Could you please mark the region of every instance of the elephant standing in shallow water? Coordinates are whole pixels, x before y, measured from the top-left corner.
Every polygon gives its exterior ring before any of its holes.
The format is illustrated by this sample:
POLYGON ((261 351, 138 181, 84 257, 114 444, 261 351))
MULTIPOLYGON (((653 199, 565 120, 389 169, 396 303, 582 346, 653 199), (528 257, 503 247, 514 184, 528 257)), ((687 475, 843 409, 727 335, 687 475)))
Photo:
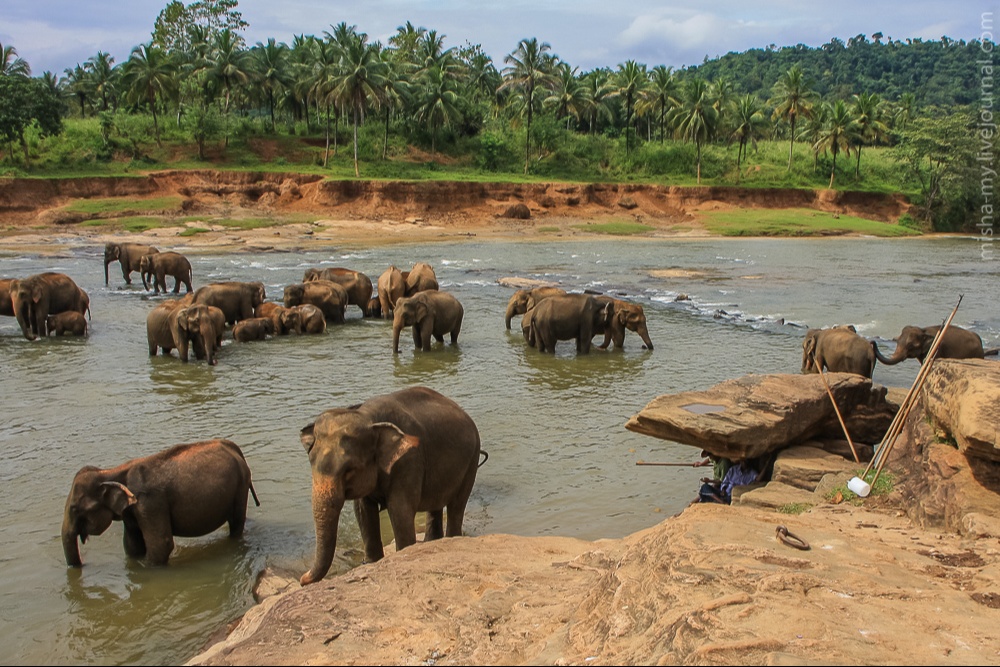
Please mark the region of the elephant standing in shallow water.
POLYGON ((514 316, 518 314, 524 314, 542 300, 551 296, 558 296, 567 295, 566 291, 560 288, 549 286, 543 286, 530 289, 525 289, 517 290, 511 297, 508 302, 505 313, 505 323, 507 330, 511 330, 511 322, 514 316))
POLYGON ((105 285, 109 284, 109 264, 115 261, 119 261, 126 284, 131 285, 131 273, 135 271, 141 271, 140 266, 141 258, 146 255, 160 252, 157 248, 152 246, 130 243, 120 243, 110 242, 105 245, 104 259, 105 285))
POLYGON ((446 334, 450 334, 452 345, 456 344, 461 328, 464 315, 464 308, 457 298, 446 292, 432 290, 418 293, 414 296, 401 298, 396 304, 393 322, 393 352, 399 354, 399 337, 403 327, 412 326, 415 348, 430 352, 432 337, 442 343, 446 334))
POLYGON ((613 310, 610 304, 601 306, 592 296, 584 294, 570 294, 563 296, 553 296, 543 300, 530 310, 531 316, 528 320, 529 338, 540 352, 555 353, 556 341, 575 339, 578 354, 586 354, 590 352, 592 339, 597 332, 610 325, 613 310))
POLYGON ((599 330, 594 333, 604 333, 605 339, 598 349, 607 349, 613 341, 616 349, 623 349, 626 329, 637 333, 643 341, 643 348, 652 351, 654 347, 649 335, 643 307, 639 304, 606 296, 596 296, 595 300, 602 306, 611 305, 611 319, 602 325, 603 331, 599 330))
MULTIPOLYGON (((873 340, 871 345, 877 359, 885 365, 894 365, 908 358, 917 358, 922 364, 931 347, 934 338, 941 329, 941 325, 927 327, 905 326, 896 340, 896 349, 892 357, 885 357, 878 348, 877 343, 873 340)), ((945 333, 937 352, 937 358, 958 359, 983 359, 985 354, 980 336, 975 333, 951 324, 945 333)))
POLYGON ((377 561, 384 556, 379 517, 380 508, 387 508, 398 550, 416 543, 415 514, 420 511, 428 512, 425 540, 461 535, 466 506, 475 482, 481 449, 480 435, 472 418, 455 402, 426 387, 413 387, 377 397, 351 407, 327 410, 302 430, 300 438, 309 456, 312 473, 312 503, 316 532, 316 549, 313 567, 299 579, 303 586, 321 580, 329 570, 335 552, 340 515, 345 501, 353 500, 367 561, 377 561), (447 508, 447 528, 443 531, 443 512, 447 508))
POLYGON ((234 324, 240 320, 254 318, 255 309, 265 302, 266 297, 265 288, 262 282, 258 281, 248 282, 228 281, 204 285, 194 292, 192 303, 202 304, 219 308, 224 314, 226 324, 234 324))
POLYGON ((82 315, 89 312, 90 300, 86 292, 81 288, 68 276, 61 273, 47 272, 33 275, 23 279, 14 279, 9 283, 10 297, 15 316, 25 338, 32 340, 46 335, 48 315, 72 311, 82 315))
POLYGON ((867 340, 858 334, 853 326, 848 325, 824 329, 809 329, 802 343, 803 351, 801 373, 815 373, 824 368, 830 372, 841 372, 858 374, 868 378, 872 377, 875 364, 875 356, 871 346, 867 340))
POLYGON ((67 566, 82 566, 78 542, 85 543, 89 536, 103 534, 114 520, 124 523, 124 550, 129 557, 144 558, 152 565, 165 565, 174 547, 174 536, 198 537, 212 532, 228 522, 230 538, 238 538, 243 534, 249 491, 259 506, 251 481, 251 472, 239 447, 229 440, 211 440, 175 446, 150 456, 135 459, 113 468, 84 467, 75 476, 66 502, 61 534, 67 566))

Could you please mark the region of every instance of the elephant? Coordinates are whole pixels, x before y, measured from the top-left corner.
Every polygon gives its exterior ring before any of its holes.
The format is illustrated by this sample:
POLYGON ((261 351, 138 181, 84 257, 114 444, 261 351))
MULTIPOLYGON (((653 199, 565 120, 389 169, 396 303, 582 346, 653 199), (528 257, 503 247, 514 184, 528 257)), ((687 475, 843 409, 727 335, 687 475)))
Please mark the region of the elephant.
POLYGON ((263 341, 269 335, 275 335, 276 330, 273 320, 268 317, 258 317, 242 320, 234 326, 232 332, 234 340, 238 342, 263 341))
POLYGON ((10 284, 10 296, 15 316, 25 338, 33 341, 39 336, 45 336, 48 315, 71 311, 83 314, 90 312, 90 297, 68 276, 62 273, 48 272, 33 275, 23 279, 13 279, 10 284))
POLYGON ((505 315, 505 324, 507 330, 511 330, 511 322, 514 316, 518 314, 524 314, 540 301, 545 298, 558 295, 567 295, 566 291, 556 287, 547 286, 530 289, 525 289, 517 290, 511 297, 507 305, 505 315))
POLYGON ((318 307, 323 313, 325 320, 339 324, 345 322, 345 311, 348 301, 347 291, 338 283, 325 280, 315 280, 309 282, 287 286, 284 291, 284 307, 289 308, 307 303, 318 307))
POLYGON ((179 294, 182 282, 185 286, 187 294, 192 292, 192 270, 190 262, 185 256, 175 252, 159 252, 143 255, 140 259, 140 273, 144 288, 148 289, 151 283, 156 294, 167 291, 166 282, 166 275, 175 278, 174 294, 179 294))
POLYGON ((319 581, 328 573, 335 552, 340 514, 346 500, 353 500, 367 561, 378 561, 384 556, 378 511, 386 507, 398 550, 416 543, 415 514, 422 510, 429 514, 424 541, 461 535, 465 509, 475 482, 481 450, 480 434, 474 421, 457 403, 429 388, 417 386, 374 397, 353 407, 329 409, 301 430, 300 438, 308 454, 312 471, 312 503, 316 532, 315 560, 310 570, 299 579, 302 586, 319 581), (443 531, 443 510, 447 508, 447 530, 443 531))
POLYGON ((404 296, 412 296, 422 291, 435 290, 439 289, 438 282, 433 268, 428 263, 418 262, 404 275, 405 289, 404 296))
POLYGON ((174 546, 174 537, 196 537, 209 534, 228 522, 230 538, 239 538, 243 534, 247 510, 248 492, 252 493, 256 504, 260 505, 252 485, 250 469, 240 448, 232 440, 216 439, 173 446, 156 454, 131 460, 108 470, 86 465, 76 473, 66 502, 61 533, 65 558, 68 566, 82 567, 78 541, 84 544, 89 536, 103 534, 113 521, 122 521, 124 528, 124 550, 129 557, 142 558, 151 565, 166 565, 174 546))
MULTIPOLYGON (((606 296, 594 296, 595 300, 602 306, 611 305, 612 311, 609 324, 603 328, 604 340, 598 349, 607 349, 612 341, 617 349, 623 349, 626 329, 637 333, 643 341, 643 349, 654 350, 653 344, 649 336, 643 307, 639 304, 606 296)), ((594 333, 602 333, 600 330, 594 333)))
POLYGON ((541 301, 531 310, 532 315, 529 321, 529 336, 534 339, 536 348, 541 352, 549 352, 554 354, 557 340, 576 339, 577 354, 589 354, 591 346, 591 341, 596 331, 603 331, 609 326, 613 311, 612 306, 608 304, 601 306, 593 296, 585 294, 569 294, 564 296, 552 296, 541 301))
POLYGON ((216 353, 221 345, 222 335, 225 325, 225 316, 219 308, 202 304, 182 305, 177 300, 155 306, 147 316, 147 336, 149 356, 156 356, 158 346, 166 357, 173 348, 178 349, 178 355, 183 362, 187 362, 189 345, 193 346, 197 360, 207 360, 209 365, 217 365, 216 353))
POLYGON ((204 285, 194 292, 193 303, 217 307, 223 311, 226 324, 234 324, 241 320, 254 317, 255 309, 266 300, 265 286, 259 281, 249 282, 229 281, 204 285))
POLYGON ((87 321, 84 315, 75 311, 63 311, 65 312, 49 315, 46 320, 46 336, 51 335, 62 336, 67 334, 75 336, 86 336, 88 329, 87 321))
POLYGON ((401 271, 392 264, 389 268, 380 275, 377 281, 377 293, 380 305, 381 314, 383 318, 387 319, 392 316, 397 301, 405 295, 406 289, 406 284, 401 271))
POLYGON ((433 290, 418 293, 414 296, 401 298, 396 304, 393 322, 393 352, 399 354, 399 336, 403 327, 412 325, 415 348, 430 352, 432 336, 441 343, 445 334, 450 334, 452 345, 456 344, 461 328, 464 312, 462 304, 450 293, 433 290))
POLYGON ((871 379, 875 364, 875 355, 868 341, 856 333, 856 329, 849 325, 825 329, 808 329, 802 344, 802 373, 818 373, 823 367, 830 372, 853 373, 871 379))
POLYGON ((14 279, 0 279, 0 315, 14 317, 15 313, 11 297, 11 292, 10 287, 14 279))
POLYGON ((303 283, 318 280, 327 280, 338 283, 346 289, 348 296, 348 305, 356 305, 361 309, 363 317, 370 316, 369 305, 374 290, 372 282, 368 276, 361 272, 344 268, 335 267, 323 269, 307 269, 303 279, 303 283))
POLYGON ((369 317, 382 317, 382 310, 380 301, 376 293, 369 301, 367 312, 369 317))
POLYGON ((130 243, 120 243, 110 242, 105 245, 104 259, 105 285, 109 284, 108 265, 116 260, 120 262, 124 279, 127 284, 131 285, 131 273, 135 271, 141 271, 140 266, 141 258, 145 255, 159 253, 158 249, 152 246, 130 243))
MULTIPOLYGON (((896 349, 892 357, 888 358, 881 353, 875 340, 871 341, 871 345, 877 359, 885 365, 894 365, 908 358, 917 358, 922 365, 930 349, 934 338, 941 329, 941 325, 924 327, 905 326, 899 336, 895 338, 896 349)), ((981 339, 978 334, 954 325, 950 325, 945 333, 937 352, 937 358, 960 359, 982 359, 985 355, 981 339)))
POLYGON ((293 308, 287 309, 286 320, 282 323, 291 328, 294 324, 296 333, 303 334, 320 334, 325 333, 327 326, 325 317, 322 311, 317 307, 311 304, 302 304, 293 308))
POLYGON ((272 321, 275 335, 285 335, 290 332, 282 326, 282 316, 288 309, 275 302, 266 302, 261 304, 254 309, 254 318, 268 318, 272 321))

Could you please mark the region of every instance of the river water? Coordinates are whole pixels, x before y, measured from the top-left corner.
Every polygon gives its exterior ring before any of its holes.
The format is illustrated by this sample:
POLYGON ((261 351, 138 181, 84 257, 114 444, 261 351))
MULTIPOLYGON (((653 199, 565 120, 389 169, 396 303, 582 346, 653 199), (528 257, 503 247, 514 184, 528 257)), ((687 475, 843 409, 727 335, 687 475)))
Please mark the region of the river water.
MULTIPOLYGON (((178 664, 195 655, 213 632, 251 607, 254 578, 265 565, 301 573, 310 565, 315 540, 310 507, 310 469, 297 433, 322 411, 416 384, 430 386, 459 402, 477 423, 490 461, 481 469, 465 520, 467 534, 565 535, 588 539, 620 537, 660 522, 695 497, 702 469, 635 466, 636 461, 696 461, 697 449, 627 432, 623 423, 658 394, 700 389, 748 373, 799 372, 803 327, 853 323, 864 336, 892 339, 905 324, 939 324, 965 294, 955 323, 981 333, 988 348, 1000 345, 997 263, 981 261, 978 243, 970 239, 887 240, 856 238, 814 240, 614 240, 537 243, 466 242, 325 252, 212 255, 176 247, 192 259, 195 285, 224 280, 262 280, 274 300, 310 266, 345 266, 363 271, 374 279, 390 264, 432 263, 442 286, 466 306, 459 346, 437 345, 431 353, 416 353, 405 331, 398 357, 391 353, 391 322, 362 319, 352 306, 346 323, 316 337, 285 337, 249 344, 225 343, 217 367, 147 355, 144 321, 156 300, 136 286, 126 288, 114 264, 105 288, 100 247, 66 247, 60 258, 0 256, 0 277, 21 277, 47 270, 66 272, 91 295, 93 318, 89 339, 25 341, 13 318, 0 318, 0 478, 4 492, 0 502, 0 664, 178 664), (263 506, 249 506, 246 533, 240 542, 225 539, 225 529, 202 539, 180 539, 168 567, 152 568, 124 557, 119 523, 82 546, 83 569, 66 568, 59 536, 63 507, 73 474, 85 464, 109 467, 181 442, 228 437, 243 447, 263 506), (620 294, 643 304, 655 350, 644 351, 637 336, 629 331, 624 351, 576 357, 572 342, 561 342, 554 357, 526 348, 515 319, 513 333, 505 330, 502 316, 512 290, 496 283, 507 275, 551 280, 570 290, 594 289, 620 294)), ((343 571, 360 562, 360 540, 352 511, 343 512, 335 570, 343 571)), ((908 387, 917 373, 916 360, 893 367, 876 366, 875 382, 908 387)))

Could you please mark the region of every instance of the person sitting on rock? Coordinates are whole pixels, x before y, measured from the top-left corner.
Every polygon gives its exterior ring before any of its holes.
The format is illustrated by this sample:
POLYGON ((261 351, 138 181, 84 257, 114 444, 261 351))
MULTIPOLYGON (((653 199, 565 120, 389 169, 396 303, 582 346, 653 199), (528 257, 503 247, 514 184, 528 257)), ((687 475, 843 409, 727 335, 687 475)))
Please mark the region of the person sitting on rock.
POLYGON ((703 484, 699 497, 701 502, 715 502, 723 504, 731 504, 733 487, 751 484, 760 481, 763 475, 763 471, 758 471, 751 459, 742 459, 729 467, 722 479, 717 485, 711 482, 703 484))
POLYGON ((713 465, 713 478, 701 478, 702 485, 698 497, 694 502, 716 502, 725 503, 720 494, 719 488, 722 481, 725 477, 732 464, 728 458, 722 457, 711 453, 706 450, 702 450, 701 455, 705 458, 694 466, 699 467, 713 465))

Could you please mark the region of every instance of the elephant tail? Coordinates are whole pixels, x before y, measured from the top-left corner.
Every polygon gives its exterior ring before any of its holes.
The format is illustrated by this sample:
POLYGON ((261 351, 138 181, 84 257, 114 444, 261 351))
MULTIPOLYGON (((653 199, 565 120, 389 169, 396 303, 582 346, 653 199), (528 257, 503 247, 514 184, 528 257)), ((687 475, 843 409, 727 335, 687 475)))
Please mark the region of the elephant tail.
POLYGON ((251 480, 249 487, 249 489, 251 493, 254 500, 256 506, 259 507, 261 505, 251 480))
POLYGON ((477 467, 481 467, 483 465, 487 462, 489 458, 489 453, 484 450, 480 450, 480 452, 478 452, 482 455, 483 459, 479 462, 477 467))

